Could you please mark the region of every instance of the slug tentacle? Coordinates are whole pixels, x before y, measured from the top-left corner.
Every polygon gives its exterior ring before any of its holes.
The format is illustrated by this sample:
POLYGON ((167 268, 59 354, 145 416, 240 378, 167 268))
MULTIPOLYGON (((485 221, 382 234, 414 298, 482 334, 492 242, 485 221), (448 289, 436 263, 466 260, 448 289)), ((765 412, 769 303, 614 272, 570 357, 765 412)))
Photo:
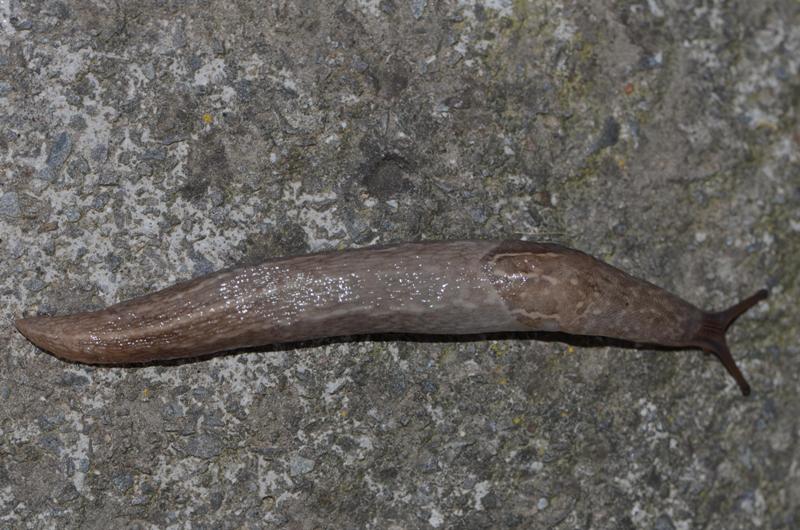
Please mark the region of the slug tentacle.
POLYGON ((736 364, 728 347, 725 334, 730 325, 740 316, 756 304, 768 297, 767 289, 763 289, 725 310, 718 312, 709 312, 704 314, 699 328, 690 344, 715 355, 723 364, 731 376, 735 379, 744 395, 749 395, 751 390, 750 386, 736 364))

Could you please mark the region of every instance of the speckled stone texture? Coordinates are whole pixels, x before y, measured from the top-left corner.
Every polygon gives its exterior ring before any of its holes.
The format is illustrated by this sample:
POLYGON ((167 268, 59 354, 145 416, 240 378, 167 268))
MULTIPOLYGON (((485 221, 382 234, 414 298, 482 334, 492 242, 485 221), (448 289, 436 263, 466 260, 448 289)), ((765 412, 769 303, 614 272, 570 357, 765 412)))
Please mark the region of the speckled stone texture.
POLYGON ((622 1, 252 0, 0 0, 0 311, 0 527, 345 528, 767 529, 800 527, 800 310, 800 4, 793 0, 747 2, 654 0, 622 1), (112 370, 64 363, 35 349, 15 331, 10 321, 24 312, 64 313, 95 308, 226 266, 292 253, 408 240, 514 236, 558 242, 579 248, 707 308, 722 308, 766 285, 772 296, 736 323, 729 341, 755 392, 744 399, 716 360, 701 353, 623 349, 609 343, 507 340, 464 342, 325 341, 297 348, 268 348, 194 362, 112 370))

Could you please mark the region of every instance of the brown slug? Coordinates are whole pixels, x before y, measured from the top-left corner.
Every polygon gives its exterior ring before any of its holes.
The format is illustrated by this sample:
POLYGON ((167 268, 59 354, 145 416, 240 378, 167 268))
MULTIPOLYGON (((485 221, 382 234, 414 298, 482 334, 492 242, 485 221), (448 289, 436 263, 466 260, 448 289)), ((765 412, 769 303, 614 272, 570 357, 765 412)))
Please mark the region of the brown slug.
POLYGON ((707 312, 650 283, 633 277, 582 252, 554 244, 519 241, 452 241, 402 244, 272 259, 258 265, 217 272, 97 311, 63 316, 38 316, 16 320, 16 328, 35 345, 62 358, 90 364, 123 364, 189 357, 241 348, 327 337, 390 333, 452 335, 496 332, 547 331, 606 337, 669 347, 700 348, 717 356, 747 396, 750 388, 728 349, 724 332, 737 317, 768 295, 765 289, 722 312, 707 312))

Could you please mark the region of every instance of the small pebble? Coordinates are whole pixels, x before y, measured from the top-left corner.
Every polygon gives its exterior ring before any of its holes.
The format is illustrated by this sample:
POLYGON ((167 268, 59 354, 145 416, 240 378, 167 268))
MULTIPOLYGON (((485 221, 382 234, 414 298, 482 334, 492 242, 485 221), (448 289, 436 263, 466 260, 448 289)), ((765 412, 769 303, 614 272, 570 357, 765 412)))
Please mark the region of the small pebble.
POLYGON ((303 457, 298 455, 295 455, 290 458, 289 466, 290 470, 290 475, 294 477, 307 473, 313 470, 315 465, 315 461, 303 457))
POLYGON ((113 477, 112 482, 115 488, 121 493, 126 491, 130 489, 133 485, 133 477, 128 472, 123 472, 113 477))
POLYGON ((65 210, 64 214, 66 218, 69 222, 77 222, 81 217, 81 212, 77 208, 71 207, 65 210))
POLYGON ((9 192, 0 196, 0 216, 16 218, 21 215, 21 211, 18 200, 18 194, 15 192, 9 192))
POLYGON ((222 450, 222 443, 217 437, 207 433, 205 434, 198 434, 191 437, 187 443, 185 449, 186 453, 199 458, 208 459, 218 456, 222 450))
POLYGON ((72 143, 70 135, 66 132, 62 132, 56 139, 51 147, 51 149, 46 163, 48 167, 53 170, 60 168, 69 156, 72 148, 72 143))
POLYGON ((425 8, 427 5, 427 0, 411 0, 411 7, 412 13, 415 19, 420 19, 423 15, 425 8))

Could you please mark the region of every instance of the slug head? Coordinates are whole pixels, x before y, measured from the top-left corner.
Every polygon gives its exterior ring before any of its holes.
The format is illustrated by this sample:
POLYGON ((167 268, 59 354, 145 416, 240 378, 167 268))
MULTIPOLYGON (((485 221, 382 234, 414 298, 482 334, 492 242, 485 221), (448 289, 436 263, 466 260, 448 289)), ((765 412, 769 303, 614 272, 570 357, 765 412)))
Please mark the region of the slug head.
POLYGON ((692 339, 691 344, 715 355, 722 363, 730 374, 737 382, 744 396, 750 395, 751 387, 736 364, 728 347, 725 336, 726 331, 735 320, 745 312, 759 302, 767 298, 769 292, 764 289, 745 299, 724 311, 704 313, 698 330, 692 339))

